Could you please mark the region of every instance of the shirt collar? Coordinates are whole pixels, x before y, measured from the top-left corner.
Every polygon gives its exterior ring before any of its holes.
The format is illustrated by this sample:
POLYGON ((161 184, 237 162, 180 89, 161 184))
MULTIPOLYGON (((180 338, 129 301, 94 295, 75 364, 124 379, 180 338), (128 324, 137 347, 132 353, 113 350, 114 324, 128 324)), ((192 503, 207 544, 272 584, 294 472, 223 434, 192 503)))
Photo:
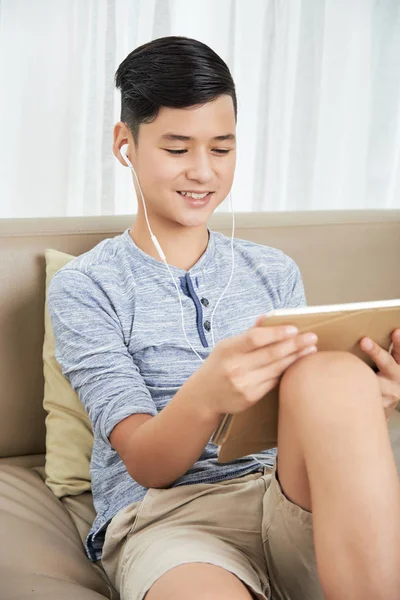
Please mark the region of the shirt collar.
MULTIPOLYGON (((180 268, 173 265, 169 265, 171 272, 178 276, 181 276, 187 273, 193 274, 207 267, 210 262, 214 260, 215 253, 216 233, 208 228, 209 236, 208 244, 204 252, 200 257, 197 262, 193 265, 189 271, 180 268)), ((153 268, 164 272, 169 276, 169 272, 164 262, 149 255, 141 250, 136 244, 129 234, 131 228, 127 228, 122 235, 122 239, 131 255, 133 255, 153 268)))

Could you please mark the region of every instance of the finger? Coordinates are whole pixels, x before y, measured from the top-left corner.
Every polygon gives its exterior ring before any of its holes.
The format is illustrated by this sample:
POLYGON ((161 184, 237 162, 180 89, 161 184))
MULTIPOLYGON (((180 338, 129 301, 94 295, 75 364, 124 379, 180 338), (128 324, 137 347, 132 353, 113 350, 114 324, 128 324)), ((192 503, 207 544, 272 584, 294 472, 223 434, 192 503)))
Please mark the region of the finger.
POLYGON ((392 356, 385 350, 371 339, 365 336, 360 342, 360 346, 363 351, 373 360, 381 372, 382 373, 392 378, 396 373, 398 366, 396 362, 392 356))
POLYGON ((400 364, 400 329, 396 329, 392 334, 392 338, 393 346, 391 353, 394 359, 397 363, 398 364, 400 364))
POLYGON ((300 334, 292 338, 275 343, 259 349, 250 354, 249 353, 250 368, 256 369, 265 367, 269 364, 279 361, 289 356, 297 353, 307 347, 315 345, 318 339, 316 335, 309 331, 308 333, 300 334))
POLYGON ((400 398, 400 382, 388 378, 381 374, 378 374, 377 377, 379 382, 380 390, 381 394, 383 398, 390 398, 397 403, 400 398))
POLYGON ((382 406, 384 410, 385 414, 386 420, 388 420, 395 410, 399 402, 400 398, 400 393, 399 384, 388 379, 384 377, 378 375, 382 400, 382 406))
POLYGON ((277 385, 283 373, 295 362, 302 357, 317 352, 317 346, 312 346, 295 353, 265 367, 252 372, 251 377, 252 384, 254 391, 254 398, 260 399, 277 385))
POLYGON ((266 382, 265 379, 260 381, 259 385, 256 386, 254 392, 254 397, 257 398, 257 403, 262 398, 270 391, 276 387, 279 383, 279 379, 278 377, 274 379, 270 379, 266 382))
POLYGON ((293 326, 273 326, 267 327, 263 326, 259 327, 253 326, 242 334, 238 336, 238 340, 237 340, 240 350, 244 352, 251 352, 257 349, 295 336, 299 333, 297 328, 293 326))
POLYGON ((310 354, 317 353, 317 347, 313 345, 297 351, 289 355, 285 356, 279 360, 271 363, 259 370, 264 373, 264 380, 271 378, 280 377, 287 369, 290 366, 298 360, 298 359, 310 354))

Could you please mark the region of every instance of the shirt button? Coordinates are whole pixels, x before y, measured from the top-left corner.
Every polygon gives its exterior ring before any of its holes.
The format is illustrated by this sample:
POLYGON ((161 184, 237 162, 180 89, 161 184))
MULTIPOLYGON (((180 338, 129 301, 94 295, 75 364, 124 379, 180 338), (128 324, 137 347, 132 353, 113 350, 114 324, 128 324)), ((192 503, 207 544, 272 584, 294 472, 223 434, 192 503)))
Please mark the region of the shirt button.
POLYGON ((204 324, 204 328, 208 331, 210 331, 211 327, 211 325, 209 321, 205 321, 204 324))
POLYGON ((207 298, 203 298, 202 297, 201 302, 205 307, 208 307, 209 303, 208 299, 207 298))

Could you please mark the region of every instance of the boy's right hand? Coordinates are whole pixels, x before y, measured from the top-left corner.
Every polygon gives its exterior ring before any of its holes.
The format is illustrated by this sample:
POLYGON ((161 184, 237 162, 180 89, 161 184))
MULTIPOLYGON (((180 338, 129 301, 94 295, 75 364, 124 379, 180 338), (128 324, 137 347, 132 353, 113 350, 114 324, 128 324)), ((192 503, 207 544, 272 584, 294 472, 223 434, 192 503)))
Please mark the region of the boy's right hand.
POLYGON ((213 416, 239 413, 252 406, 277 385, 281 376, 289 366, 301 357, 317 351, 316 345, 317 337, 314 333, 299 334, 296 328, 284 326, 260 326, 266 317, 262 316, 257 319, 255 325, 241 334, 219 341, 203 364, 194 375, 201 389, 205 409, 213 416))

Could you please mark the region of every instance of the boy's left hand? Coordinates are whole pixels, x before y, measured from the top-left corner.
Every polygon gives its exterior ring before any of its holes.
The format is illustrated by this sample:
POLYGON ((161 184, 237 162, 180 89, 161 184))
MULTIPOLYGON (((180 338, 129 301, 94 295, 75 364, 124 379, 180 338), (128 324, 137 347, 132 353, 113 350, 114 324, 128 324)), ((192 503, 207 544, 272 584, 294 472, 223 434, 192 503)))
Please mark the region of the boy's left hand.
POLYGON ((395 329, 392 334, 393 347, 391 353, 385 350, 368 337, 363 338, 360 342, 360 347, 375 363, 379 370, 377 376, 379 382, 386 419, 388 421, 390 417, 393 413, 400 399, 400 329, 395 329))

